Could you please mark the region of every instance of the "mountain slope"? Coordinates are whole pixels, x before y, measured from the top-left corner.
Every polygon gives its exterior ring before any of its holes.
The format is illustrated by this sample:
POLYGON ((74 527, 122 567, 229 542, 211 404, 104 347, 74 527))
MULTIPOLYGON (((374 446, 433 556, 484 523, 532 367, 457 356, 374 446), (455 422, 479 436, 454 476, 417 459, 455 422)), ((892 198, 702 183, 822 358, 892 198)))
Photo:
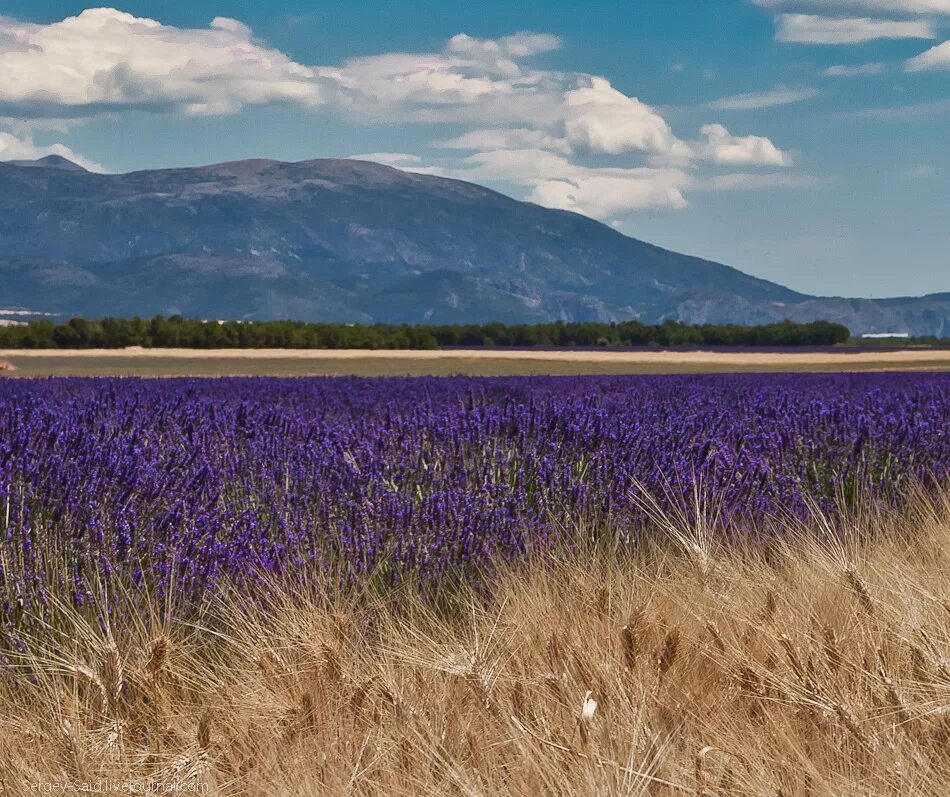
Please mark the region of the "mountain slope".
POLYGON ((760 322, 785 318, 835 317, 855 329, 904 329, 921 334, 950 333, 950 301, 947 297, 883 302, 815 299, 719 264, 671 252, 628 237, 585 217, 520 202, 471 183, 407 173, 378 164, 348 160, 324 160, 295 163, 255 160, 192 168, 105 175, 67 167, 60 158, 21 164, 0 163, 0 306, 82 315, 178 313, 209 318, 295 318, 307 320, 413 322, 583 320, 660 320, 760 322))
POLYGON ((16 160, 7 162, 10 165, 28 168, 37 168, 58 169, 66 171, 78 171, 83 172, 87 171, 85 168, 61 156, 55 155, 51 155, 35 160, 16 160))

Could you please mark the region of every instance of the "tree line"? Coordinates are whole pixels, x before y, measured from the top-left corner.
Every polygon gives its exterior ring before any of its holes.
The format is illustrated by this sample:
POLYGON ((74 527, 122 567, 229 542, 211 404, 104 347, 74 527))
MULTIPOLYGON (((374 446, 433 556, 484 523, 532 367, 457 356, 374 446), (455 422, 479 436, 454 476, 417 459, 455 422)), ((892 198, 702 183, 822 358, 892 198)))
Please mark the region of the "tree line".
POLYGON ((44 319, 17 326, 0 327, 0 348, 54 348, 63 349, 144 347, 151 348, 430 349, 442 347, 494 347, 697 346, 828 346, 847 342, 850 336, 847 326, 825 321, 806 323, 783 322, 757 326, 725 324, 693 325, 670 321, 651 326, 636 320, 616 323, 564 322, 507 325, 500 323, 440 325, 414 325, 318 323, 286 321, 205 321, 177 316, 156 318, 105 318, 97 321, 74 317, 60 324, 44 319))

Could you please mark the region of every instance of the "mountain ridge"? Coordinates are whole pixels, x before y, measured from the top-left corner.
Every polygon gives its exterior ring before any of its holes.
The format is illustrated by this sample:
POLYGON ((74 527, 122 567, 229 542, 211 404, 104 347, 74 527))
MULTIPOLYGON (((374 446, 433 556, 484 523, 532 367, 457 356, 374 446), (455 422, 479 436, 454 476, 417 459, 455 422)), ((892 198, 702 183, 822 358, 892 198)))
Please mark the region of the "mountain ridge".
POLYGON ((15 160, 5 162, 9 165, 28 168, 43 168, 58 169, 66 171, 87 171, 84 167, 62 156, 54 155, 47 156, 33 160, 15 160))
POLYGON ((0 306, 88 316, 174 314, 213 318, 283 318, 353 322, 444 323, 478 321, 619 320, 762 323, 788 318, 803 321, 825 318, 847 324, 854 331, 950 335, 950 293, 879 300, 809 296, 719 263, 673 252, 628 236, 585 216, 519 201, 473 183, 403 171, 363 160, 327 159, 291 163, 262 159, 111 175, 71 169, 57 156, 28 164, 0 163, 0 306))

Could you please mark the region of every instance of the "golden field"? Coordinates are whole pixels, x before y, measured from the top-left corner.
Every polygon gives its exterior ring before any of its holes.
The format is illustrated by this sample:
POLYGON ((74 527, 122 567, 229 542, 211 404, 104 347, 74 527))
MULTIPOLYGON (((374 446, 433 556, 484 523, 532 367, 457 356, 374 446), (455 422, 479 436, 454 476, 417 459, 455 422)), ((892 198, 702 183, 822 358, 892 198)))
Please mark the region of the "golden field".
POLYGON ((278 376, 331 375, 541 375, 804 371, 917 370, 950 370, 950 350, 931 349, 810 351, 688 351, 492 350, 321 350, 249 349, 245 350, 151 349, 107 349, 99 350, 0 350, 0 360, 14 367, 6 376, 218 376, 267 375, 278 376))
POLYGON ((230 795, 662 795, 945 795, 950 786, 950 500, 918 501, 901 513, 859 512, 836 526, 819 519, 806 528, 790 521, 775 544, 723 544, 710 530, 656 515, 656 534, 636 546, 586 549, 495 570, 479 586, 431 593, 409 587, 330 593, 318 583, 274 583, 266 595, 228 594, 195 616, 180 619, 160 608, 115 615, 107 632, 93 618, 63 607, 12 661, 0 689, 0 791, 11 795, 108 786, 128 792, 230 795))

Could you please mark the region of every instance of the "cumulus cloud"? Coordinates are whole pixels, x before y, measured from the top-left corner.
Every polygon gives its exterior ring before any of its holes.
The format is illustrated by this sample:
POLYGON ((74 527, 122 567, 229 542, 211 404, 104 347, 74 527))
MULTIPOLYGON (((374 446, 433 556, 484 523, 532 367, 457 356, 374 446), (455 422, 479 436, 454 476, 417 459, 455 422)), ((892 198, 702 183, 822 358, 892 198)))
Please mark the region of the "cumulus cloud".
POLYGON ((950 69, 950 41, 947 41, 907 61, 904 67, 909 71, 941 70, 950 69))
POLYGON ((457 52, 446 51, 438 53, 394 53, 348 60, 340 67, 321 67, 318 73, 330 84, 326 88, 328 100, 334 107, 370 121, 456 122, 470 124, 516 124, 530 121, 541 123, 557 118, 567 78, 557 73, 529 70, 509 59, 492 60, 482 58, 480 54, 466 58, 457 52))
POLYGON ((589 174, 594 171, 558 154, 539 149, 518 149, 516 150, 495 150, 476 153, 465 158, 463 163, 464 173, 471 179, 498 180, 528 186, 535 186, 549 179, 570 180, 576 177, 589 174))
POLYGON ((903 21, 881 20, 864 17, 858 18, 837 18, 805 14, 781 14, 777 19, 776 39, 780 42, 824 45, 837 44, 855 44, 881 39, 935 39, 934 25, 928 21, 903 21))
POLYGON ((638 210, 683 208, 687 203, 682 191, 691 179, 684 171, 673 168, 593 168, 580 165, 562 156, 542 150, 502 150, 478 153, 467 158, 462 169, 455 171, 456 176, 472 180, 506 181, 532 188, 528 200, 550 207, 578 212, 597 218, 608 219, 618 214, 638 210))
POLYGON ((567 92, 566 99, 565 129, 567 140, 574 148, 594 153, 617 154, 631 151, 665 155, 675 155, 685 150, 682 144, 674 135, 668 123, 658 113, 635 97, 630 97, 615 89, 605 78, 592 78, 590 85, 567 92))
POLYGON ((34 160, 53 155, 62 157, 80 165, 90 171, 103 171, 103 167, 99 164, 84 157, 63 144, 55 144, 47 146, 36 145, 30 136, 20 137, 8 132, 0 131, 0 161, 23 160, 34 160))
MULTIPOLYGON (((779 188, 800 188, 817 185, 819 181, 813 176, 784 173, 737 172, 708 176, 698 176, 676 167, 658 168, 593 168, 580 165, 558 154, 542 150, 525 149, 481 152, 468 157, 461 168, 453 171, 451 175, 468 180, 504 181, 530 188, 528 199, 544 206, 576 212, 615 223, 618 216, 641 210, 673 210, 687 207, 687 191, 739 191, 779 188)), ((758 153, 751 137, 744 139, 733 137, 723 130, 704 130, 708 142, 714 140, 726 146, 718 152, 722 163, 730 166, 769 162, 775 165, 787 165, 786 156, 771 152, 767 147, 758 153)))
POLYGON ((816 97, 819 93, 815 88, 780 88, 765 92, 739 94, 721 98, 708 103, 704 107, 715 110, 747 110, 768 108, 797 103, 816 97))
MULTIPOLYGON (((701 140, 693 142, 660 139, 664 146, 646 146, 640 138, 634 139, 637 149, 651 155, 655 165, 644 167, 591 167, 580 164, 569 156, 575 154, 570 141, 527 129, 500 129, 478 130, 437 144, 451 148, 475 150, 452 175, 467 180, 501 181, 530 189, 528 198, 538 204, 581 213, 606 220, 625 212, 662 209, 673 210, 687 206, 684 190, 698 183, 688 169, 699 160, 722 166, 791 166, 792 158, 763 136, 734 136, 724 125, 712 124, 701 128, 701 140)), ((761 182, 761 187, 784 187, 785 181, 761 182)), ((582 150, 590 149, 590 143, 586 138, 582 140, 582 150)), ((724 190, 735 190, 733 186, 724 184, 724 190)))
POLYGON ((247 105, 282 102, 310 105, 322 104, 319 76, 310 68, 297 64, 280 52, 255 43, 247 26, 232 19, 216 18, 208 29, 180 29, 109 8, 96 8, 48 25, 26 23, 0 17, 0 111, 23 117, 82 116, 104 110, 131 109, 170 110, 191 114, 234 113, 247 105))
POLYGON ((682 192, 682 180, 679 174, 665 175, 651 170, 645 174, 580 176, 572 180, 547 180, 538 185, 528 199, 543 206, 582 213, 594 218, 609 219, 617 214, 646 209, 681 209, 687 204, 682 192))
POLYGON ((712 124, 701 127, 700 134, 705 137, 705 142, 698 145, 697 149, 700 156, 717 164, 734 166, 738 165, 791 166, 791 157, 774 145, 772 141, 765 137, 752 135, 744 136, 734 136, 722 124, 712 124))

